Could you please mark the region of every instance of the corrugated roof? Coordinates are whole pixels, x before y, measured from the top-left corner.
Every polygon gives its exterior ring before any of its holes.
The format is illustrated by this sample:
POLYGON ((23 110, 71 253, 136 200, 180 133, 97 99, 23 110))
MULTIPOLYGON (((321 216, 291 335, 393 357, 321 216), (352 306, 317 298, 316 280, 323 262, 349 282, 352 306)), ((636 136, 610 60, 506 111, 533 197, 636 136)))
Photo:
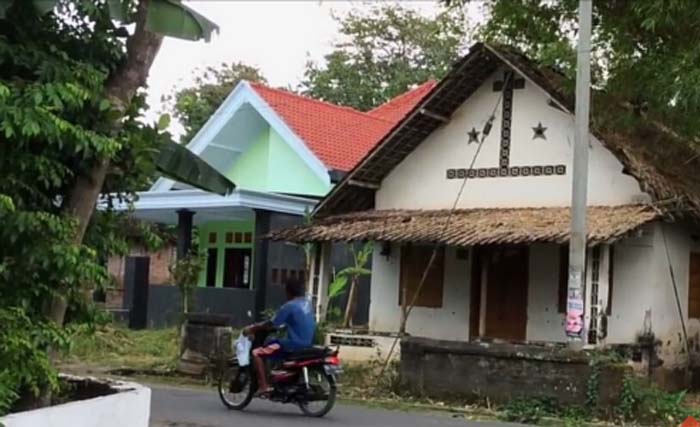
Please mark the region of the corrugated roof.
MULTIPOLYGON (((464 246, 498 244, 520 244, 538 242, 565 243, 570 237, 570 209, 562 207, 547 207, 543 208, 517 208, 463 209, 457 210, 450 216, 450 210, 372 210, 332 216, 315 220, 312 225, 299 226, 271 233, 268 237, 272 239, 296 242, 345 241, 386 241, 400 243, 436 243, 454 246, 464 246), (445 224, 449 218, 449 225, 445 232, 445 224)), ((588 239, 591 244, 616 240, 643 225, 660 217, 660 212, 644 205, 588 207, 588 239)))
POLYGON ((253 88, 318 157, 329 170, 350 171, 357 163, 372 148, 430 91, 435 82, 428 82, 395 98, 367 113, 302 96, 280 89, 274 89, 258 83, 250 83, 253 88))

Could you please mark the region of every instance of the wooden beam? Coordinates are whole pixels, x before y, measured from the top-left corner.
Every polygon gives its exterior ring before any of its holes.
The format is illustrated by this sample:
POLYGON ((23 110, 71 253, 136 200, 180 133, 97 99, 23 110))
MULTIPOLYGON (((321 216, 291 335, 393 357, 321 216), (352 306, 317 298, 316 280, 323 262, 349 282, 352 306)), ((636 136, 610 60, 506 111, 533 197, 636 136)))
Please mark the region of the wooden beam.
POLYGON ((380 188, 380 185, 376 183, 358 180, 354 179, 350 179, 347 184, 357 187, 365 188, 369 189, 376 190, 380 188))
POLYGON ((444 123, 448 123, 450 121, 449 117, 447 117, 443 115, 438 114, 424 108, 420 108, 420 114, 424 115, 433 119, 440 121, 444 123))

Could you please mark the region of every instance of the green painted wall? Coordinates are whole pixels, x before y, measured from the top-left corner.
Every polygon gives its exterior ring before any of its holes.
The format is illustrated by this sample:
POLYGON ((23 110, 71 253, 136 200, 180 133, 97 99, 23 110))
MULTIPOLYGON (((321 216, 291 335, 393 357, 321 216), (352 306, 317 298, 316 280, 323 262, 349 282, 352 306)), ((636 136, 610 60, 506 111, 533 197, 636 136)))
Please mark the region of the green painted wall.
POLYGON ((306 194, 310 195, 323 196, 330 190, 330 186, 322 181, 307 165, 297 153, 274 130, 270 129, 269 138, 268 181, 268 189, 273 192, 295 194, 306 194))
POLYGON ((261 132, 256 139, 245 152, 243 152, 226 175, 229 178, 241 188, 258 191, 268 191, 268 174, 270 153, 269 146, 269 136, 270 130, 268 126, 265 131, 261 132))
POLYGON ((323 196, 330 190, 330 186, 325 183, 311 170, 297 153, 271 128, 267 127, 265 131, 261 132, 255 140, 246 151, 242 153, 226 175, 241 188, 257 191, 306 195, 323 196))
MULTIPOLYGON (((225 248, 250 248, 253 253, 255 237, 255 227, 254 220, 249 221, 225 221, 209 222, 198 227, 199 237, 199 247, 206 257, 208 249, 213 248, 217 249, 216 287, 222 287, 223 282, 225 253, 225 248), (250 243, 226 243, 226 233, 230 232, 235 233, 251 233, 252 238, 250 243), (209 243, 209 237, 211 233, 216 233, 216 243, 209 243)), ((200 277, 199 286, 206 286, 207 263, 205 258, 205 267, 200 277)), ((249 283, 252 285, 253 281, 254 252, 251 258, 249 283)))

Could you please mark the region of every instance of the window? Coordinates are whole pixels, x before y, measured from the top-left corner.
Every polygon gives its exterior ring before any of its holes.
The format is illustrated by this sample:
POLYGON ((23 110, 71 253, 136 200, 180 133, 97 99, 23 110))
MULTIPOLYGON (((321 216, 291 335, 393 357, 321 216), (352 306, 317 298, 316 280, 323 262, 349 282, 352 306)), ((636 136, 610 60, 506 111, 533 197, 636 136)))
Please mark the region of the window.
POLYGON ((234 242, 237 244, 239 244, 243 242, 243 233, 239 232, 236 232, 234 242))
POLYGON ((226 248, 224 254, 224 264, 223 287, 242 288, 250 288, 251 249, 230 248, 226 248))
POLYGON ((273 268, 271 271, 271 282, 274 283, 278 283, 279 281, 279 271, 277 268, 273 268))
POLYGON ((688 288, 688 314, 689 318, 700 319, 700 253, 691 253, 690 256, 689 277, 688 288))
POLYGON ((248 232, 244 233, 244 243, 252 243, 252 234, 251 232, 248 232))
POLYGON ((215 244, 217 241, 217 234, 214 232, 210 232, 208 236, 208 242, 211 244, 215 244))
POLYGON ((609 260, 608 291, 608 295, 606 311, 606 315, 611 316, 612 314, 613 293, 614 275, 614 246, 610 244, 609 249, 609 260))
MULTIPOLYGON (((568 285, 569 251, 569 245, 560 245, 559 261, 560 259, 559 268, 558 304, 558 313, 566 313, 567 309, 568 285)), ((614 247, 610 244, 609 251, 608 299, 607 300, 606 315, 610 316, 612 312, 614 273, 614 247)))
MULTIPOLYGON (((404 290, 405 290, 407 306, 413 299, 415 293, 418 289, 421 279, 434 250, 433 246, 404 246, 401 251, 401 263, 399 297, 399 305, 402 305, 404 290)), ((415 306, 421 307, 438 308, 442 307, 443 294, 444 264, 444 248, 438 248, 435 259, 426 277, 426 279, 415 302, 415 306)))
POLYGON ((229 244, 233 243, 233 233, 231 232, 226 232, 225 237, 225 241, 228 245, 229 244))

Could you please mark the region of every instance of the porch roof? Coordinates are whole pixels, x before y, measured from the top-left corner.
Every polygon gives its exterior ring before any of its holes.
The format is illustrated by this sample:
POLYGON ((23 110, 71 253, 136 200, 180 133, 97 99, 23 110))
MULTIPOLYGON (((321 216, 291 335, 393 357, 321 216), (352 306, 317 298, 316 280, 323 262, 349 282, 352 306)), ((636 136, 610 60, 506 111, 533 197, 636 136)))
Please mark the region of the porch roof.
MULTIPOLYGON (((570 226, 570 209, 566 207, 542 207, 538 208, 494 208, 457 210, 450 216, 450 210, 370 210, 326 217, 315 220, 312 225, 299 226, 274 232, 267 236, 272 239, 296 242, 345 241, 385 241, 403 243, 438 243, 455 246, 465 246, 495 244, 514 244, 540 242, 564 243, 569 240, 570 226), (449 221, 449 227, 444 231, 446 221, 449 221)), ((647 205, 623 205, 623 206, 588 207, 588 238, 591 244, 616 240, 643 225, 660 217, 660 212, 647 205)))
MULTIPOLYGON (((137 193, 138 199, 134 201, 132 206, 125 201, 114 200, 114 209, 120 211, 130 211, 132 217, 151 222, 169 224, 177 224, 177 211, 181 209, 187 209, 195 212, 194 220, 196 225, 212 221, 241 220, 249 220, 253 218, 253 210, 257 209, 300 216, 313 208, 317 201, 315 199, 277 193, 260 192, 238 188, 230 194, 225 196, 198 190, 145 191, 137 193)), ((107 207, 103 202, 100 208, 107 207)))

